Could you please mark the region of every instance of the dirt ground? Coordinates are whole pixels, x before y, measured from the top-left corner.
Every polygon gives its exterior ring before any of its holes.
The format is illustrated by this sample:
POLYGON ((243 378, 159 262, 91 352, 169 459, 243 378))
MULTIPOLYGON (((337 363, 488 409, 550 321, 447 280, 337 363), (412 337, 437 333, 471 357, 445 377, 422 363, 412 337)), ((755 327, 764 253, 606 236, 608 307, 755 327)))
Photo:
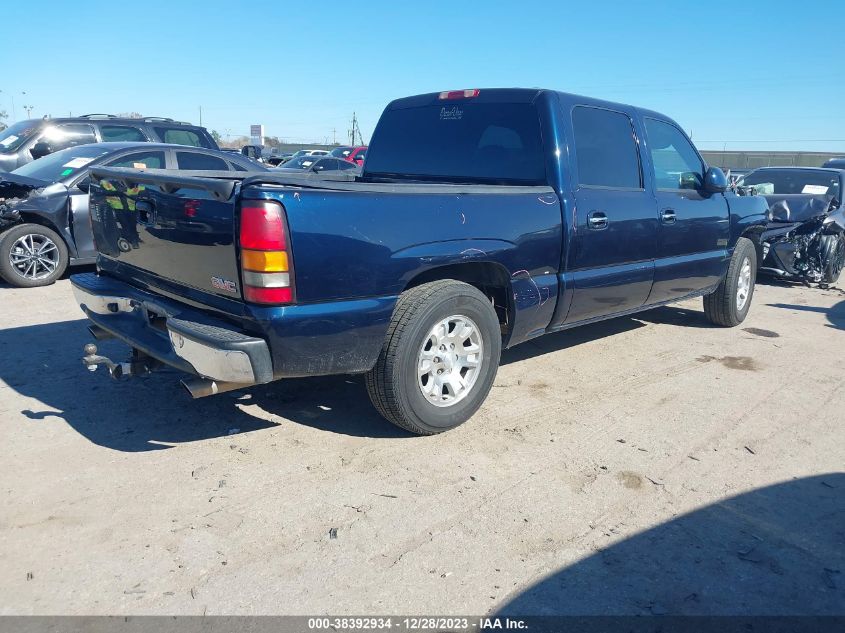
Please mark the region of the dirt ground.
MULTIPOLYGON (((697 300, 550 336, 507 351, 490 397, 475 418, 455 431, 429 438, 409 437, 373 413, 360 376, 296 380, 191 402, 172 372, 116 384, 102 371, 89 375, 79 360, 88 335, 66 279, 50 288, 0 292, 0 614, 434 614, 537 613, 682 614, 845 614, 845 292, 768 283, 757 288, 750 317, 732 331, 708 326, 697 300)), ((100 348, 119 358, 121 345, 109 342, 100 348)))

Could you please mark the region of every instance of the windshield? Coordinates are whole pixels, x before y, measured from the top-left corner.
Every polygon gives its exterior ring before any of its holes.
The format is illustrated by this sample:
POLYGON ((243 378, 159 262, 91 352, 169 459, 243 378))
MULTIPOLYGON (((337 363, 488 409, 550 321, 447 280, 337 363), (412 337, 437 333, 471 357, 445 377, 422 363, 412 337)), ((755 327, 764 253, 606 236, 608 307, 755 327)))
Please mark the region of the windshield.
POLYGON ((20 121, 1 131, 0 132, 0 153, 10 153, 15 151, 38 132, 41 121, 20 121))
POLYGON ((335 157, 342 158, 347 158, 352 152, 354 148, 350 147, 339 147, 334 149, 330 153, 330 155, 335 157))
POLYGON ((542 184, 546 181, 539 119, 535 106, 523 103, 478 103, 462 100, 419 107, 389 109, 383 114, 373 137, 366 161, 366 176, 454 182, 473 182, 497 184, 542 184))
POLYGON ((73 176, 97 158, 111 151, 99 145, 85 145, 62 150, 33 161, 16 169, 11 173, 49 182, 56 182, 73 176))
POLYGON ((294 158, 284 163, 283 169, 308 169, 314 165, 317 162, 318 158, 307 156, 303 156, 298 158, 294 158))
POLYGON ((828 171, 804 169, 765 169, 752 172, 738 181, 738 186, 754 186, 760 195, 798 194, 827 195, 838 198, 840 193, 840 177, 838 173, 828 171))

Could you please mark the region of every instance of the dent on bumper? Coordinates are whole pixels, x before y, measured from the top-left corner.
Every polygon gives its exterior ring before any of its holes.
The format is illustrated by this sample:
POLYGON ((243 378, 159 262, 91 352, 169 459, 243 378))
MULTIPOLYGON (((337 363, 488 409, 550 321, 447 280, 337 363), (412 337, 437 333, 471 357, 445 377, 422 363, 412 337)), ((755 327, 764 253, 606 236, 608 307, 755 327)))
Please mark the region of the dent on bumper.
POLYGON ((273 379, 272 363, 267 343, 262 339, 249 336, 223 325, 193 320, 186 309, 122 283, 105 280, 92 274, 74 275, 71 279, 76 300, 92 322, 121 340, 166 364, 181 370, 218 381, 247 384, 266 383, 273 379), (163 319, 164 330, 154 327, 149 318, 150 312, 163 319))

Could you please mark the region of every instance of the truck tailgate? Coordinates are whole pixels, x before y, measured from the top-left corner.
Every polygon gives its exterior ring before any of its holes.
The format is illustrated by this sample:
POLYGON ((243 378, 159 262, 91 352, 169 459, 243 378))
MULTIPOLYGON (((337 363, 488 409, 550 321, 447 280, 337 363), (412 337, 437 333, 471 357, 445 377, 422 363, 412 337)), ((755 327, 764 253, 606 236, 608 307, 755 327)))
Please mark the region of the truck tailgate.
POLYGON ((118 168, 96 168, 91 171, 90 208, 95 243, 101 256, 142 269, 173 282, 232 299, 241 299, 235 236, 235 206, 237 183, 230 172, 228 179, 184 176, 161 170, 138 170, 118 168))

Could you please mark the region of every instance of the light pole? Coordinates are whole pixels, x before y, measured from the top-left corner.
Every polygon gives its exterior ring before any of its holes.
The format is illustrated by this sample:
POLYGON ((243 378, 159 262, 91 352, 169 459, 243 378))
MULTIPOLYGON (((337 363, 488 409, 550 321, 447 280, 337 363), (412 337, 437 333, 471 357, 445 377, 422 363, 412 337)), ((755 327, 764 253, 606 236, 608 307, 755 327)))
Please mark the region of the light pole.
MULTIPOLYGON (((14 99, 14 95, 12 92, 8 92, 11 101, 12 111, 12 122, 16 122, 16 115, 14 99)), ((4 92, 1 89, 0 92, 4 92)))
POLYGON ((34 108, 34 106, 30 105, 23 105, 24 110, 26 110, 27 114, 27 118, 31 118, 31 112, 34 108))

